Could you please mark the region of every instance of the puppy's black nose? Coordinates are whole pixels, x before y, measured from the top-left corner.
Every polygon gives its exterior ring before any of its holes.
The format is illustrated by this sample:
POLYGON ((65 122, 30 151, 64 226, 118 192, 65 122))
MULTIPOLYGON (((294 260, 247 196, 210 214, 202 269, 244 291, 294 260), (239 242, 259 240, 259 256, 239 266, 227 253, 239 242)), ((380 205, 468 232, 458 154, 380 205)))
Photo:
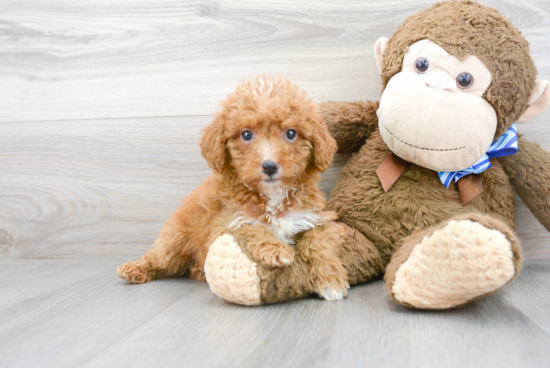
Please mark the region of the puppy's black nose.
POLYGON ((267 161, 263 162, 263 172, 268 175, 271 176, 277 173, 278 169, 277 165, 275 162, 268 160, 270 161, 267 161))

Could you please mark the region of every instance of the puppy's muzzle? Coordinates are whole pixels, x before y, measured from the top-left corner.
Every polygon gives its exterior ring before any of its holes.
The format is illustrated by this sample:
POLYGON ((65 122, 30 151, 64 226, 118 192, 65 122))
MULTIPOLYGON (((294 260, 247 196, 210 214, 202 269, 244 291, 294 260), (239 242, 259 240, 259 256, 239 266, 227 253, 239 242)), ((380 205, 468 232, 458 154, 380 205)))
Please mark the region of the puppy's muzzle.
POLYGON ((264 173, 271 177, 272 176, 277 173, 278 169, 278 167, 276 163, 270 160, 263 162, 262 169, 263 167, 263 173, 264 173))

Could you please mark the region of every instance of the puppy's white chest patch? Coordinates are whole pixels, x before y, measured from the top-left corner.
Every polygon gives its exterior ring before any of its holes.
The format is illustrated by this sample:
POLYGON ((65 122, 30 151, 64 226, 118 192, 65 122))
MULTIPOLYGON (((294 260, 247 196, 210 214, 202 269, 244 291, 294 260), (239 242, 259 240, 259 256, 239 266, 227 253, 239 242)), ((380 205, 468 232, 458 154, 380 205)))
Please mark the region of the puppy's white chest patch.
POLYGON ((312 229, 319 225, 321 221, 321 215, 315 212, 309 211, 291 211, 280 217, 274 216, 266 216, 269 218, 264 222, 249 217, 242 213, 237 213, 236 218, 229 226, 228 228, 237 229, 244 225, 266 225, 273 233, 280 240, 287 244, 295 244, 294 238, 298 233, 312 229))
POLYGON ((268 225, 268 226, 277 238, 288 244, 292 244, 296 243, 292 239, 294 236, 301 232, 315 228, 320 223, 321 217, 319 214, 307 211, 293 211, 288 213, 283 217, 273 217, 268 225))

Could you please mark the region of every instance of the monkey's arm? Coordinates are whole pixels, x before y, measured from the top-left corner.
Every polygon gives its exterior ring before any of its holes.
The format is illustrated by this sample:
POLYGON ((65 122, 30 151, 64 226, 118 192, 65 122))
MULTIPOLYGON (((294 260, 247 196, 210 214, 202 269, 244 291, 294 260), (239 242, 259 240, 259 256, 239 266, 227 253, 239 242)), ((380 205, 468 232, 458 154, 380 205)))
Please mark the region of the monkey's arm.
POLYGON ((368 137, 378 127, 378 120, 376 112, 380 103, 367 100, 356 102, 335 102, 331 101, 322 103, 319 106, 320 112, 332 137, 336 140, 339 153, 346 152, 353 152, 358 150, 368 137))
POLYGON ((517 192, 525 204, 546 229, 550 232, 550 153, 546 152, 538 145, 528 141, 520 137, 518 143, 519 150, 516 154, 503 157, 499 160, 503 166, 517 192))

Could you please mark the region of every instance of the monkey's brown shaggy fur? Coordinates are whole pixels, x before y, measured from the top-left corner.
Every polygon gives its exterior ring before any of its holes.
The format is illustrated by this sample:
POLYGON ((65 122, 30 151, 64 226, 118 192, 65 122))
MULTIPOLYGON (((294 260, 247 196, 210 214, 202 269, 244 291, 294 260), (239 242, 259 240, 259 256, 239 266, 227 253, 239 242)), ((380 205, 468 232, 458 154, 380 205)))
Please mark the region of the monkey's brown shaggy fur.
POLYGON ((137 261, 125 263, 117 269, 120 277, 132 283, 144 283, 156 278, 186 275, 205 282, 204 265, 209 246, 222 233, 233 234, 245 242, 251 258, 269 269, 285 266, 293 262, 296 252, 289 244, 296 244, 301 262, 307 262, 312 272, 311 286, 318 293, 328 286, 345 291, 348 286, 346 271, 334 254, 343 227, 330 221, 333 214, 321 213, 326 201, 317 185, 321 173, 330 166, 337 146, 329 134, 317 109, 317 105, 307 98, 305 92, 287 80, 268 76, 261 76, 254 80, 244 83, 223 102, 212 123, 205 128, 201 143, 202 153, 215 172, 186 198, 176 212, 169 218, 152 248, 137 261), (276 174, 268 177, 262 166, 267 158, 277 164, 276 174), (293 140, 285 139, 285 133, 292 129, 298 134, 293 140), (254 137, 247 141, 241 137, 245 130, 254 137), (273 233, 273 229, 280 232, 278 237, 273 233))
MULTIPOLYGON (((395 298, 392 287, 398 270, 409 258, 415 246, 429 238, 451 223, 461 221, 474 224, 505 240, 510 255, 508 259, 511 270, 510 279, 517 275, 521 267, 521 248, 514 232, 515 226, 514 212, 515 201, 513 187, 545 227, 550 230, 550 155, 535 144, 519 139, 519 154, 491 159, 492 167, 481 174, 483 192, 463 207, 457 184, 453 182, 448 190, 442 185, 437 172, 413 164, 395 183, 388 192, 384 192, 376 171, 385 158, 392 153, 380 135, 377 116, 378 102, 361 102, 330 102, 319 105, 330 134, 336 139, 339 152, 356 152, 341 172, 341 176, 329 199, 327 209, 336 212, 346 229, 346 242, 339 252, 339 257, 348 272, 351 284, 385 276, 391 297, 395 298)), ((433 6, 412 16, 403 23, 391 38, 385 51, 382 72, 383 86, 402 69, 403 57, 411 44, 426 39, 435 43, 451 55, 463 60, 469 55, 477 56, 488 68, 492 75, 492 82, 482 97, 496 110, 498 122, 495 139, 508 129, 529 107, 529 97, 534 85, 537 72, 530 56, 527 42, 516 28, 496 10, 468 1, 448 1, 433 6)), ((307 265, 296 263, 273 275, 261 267, 257 268, 261 283, 262 302, 273 302, 294 298, 309 293, 307 265)), ((455 307, 488 294, 496 288, 453 304, 413 305, 417 307, 433 309, 455 307)), ((411 306, 407 301, 399 302, 411 306)))
MULTIPOLYGON (((330 133, 336 138, 339 151, 354 151, 361 148, 350 160, 343 170, 339 181, 332 193, 327 208, 338 213, 345 224, 358 230, 375 244, 380 253, 380 264, 386 265, 396 250, 402 246, 410 251, 418 240, 412 239, 420 229, 422 237, 433 233, 441 224, 462 214, 482 223, 490 221, 506 235, 513 245, 516 275, 521 267, 521 253, 517 236, 508 228, 515 229, 515 200, 509 177, 518 193, 541 222, 550 230, 550 208, 548 201, 550 174, 550 155, 535 144, 519 139, 519 154, 490 160, 493 167, 482 173, 483 193, 463 207, 460 202, 460 196, 455 182, 447 189, 441 185, 437 172, 413 165, 395 184, 390 191, 384 193, 375 171, 390 152, 378 133, 378 120, 375 113, 379 103, 368 101, 364 103, 328 103, 320 105, 330 133), (480 219, 475 213, 492 215, 493 219, 480 219), (537 167, 536 174, 531 168, 537 167), (361 147, 361 141, 367 142, 361 147)), ((473 2, 450 1, 437 4, 408 18, 392 36, 385 52, 382 79, 384 88, 393 75, 401 70, 403 57, 409 46, 423 38, 435 42, 450 54, 460 59, 473 55, 479 57, 493 74, 493 81, 483 96, 497 112, 498 123, 495 138, 508 129, 528 107, 528 101, 538 73, 530 56, 527 42, 516 28, 496 10, 473 2)), ((397 268, 405 259, 396 254, 386 272, 387 284, 390 288, 397 268)))

